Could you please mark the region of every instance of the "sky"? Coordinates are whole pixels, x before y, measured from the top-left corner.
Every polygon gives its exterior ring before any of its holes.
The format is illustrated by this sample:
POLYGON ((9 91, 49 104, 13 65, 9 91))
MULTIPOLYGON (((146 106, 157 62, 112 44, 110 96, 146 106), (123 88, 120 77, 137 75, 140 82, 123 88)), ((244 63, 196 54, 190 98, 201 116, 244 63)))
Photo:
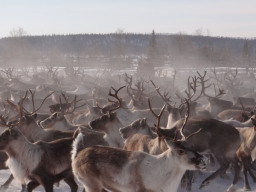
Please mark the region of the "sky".
POLYGON ((122 31, 128 33, 151 33, 153 29, 158 33, 166 33, 173 34, 177 33, 192 34, 200 34, 214 36, 252 38, 256 38, 256 0, 0 0, 0 38, 10 36, 10 31, 17 29, 20 27, 30 35, 70 34, 91 33, 113 33, 118 31, 122 31))

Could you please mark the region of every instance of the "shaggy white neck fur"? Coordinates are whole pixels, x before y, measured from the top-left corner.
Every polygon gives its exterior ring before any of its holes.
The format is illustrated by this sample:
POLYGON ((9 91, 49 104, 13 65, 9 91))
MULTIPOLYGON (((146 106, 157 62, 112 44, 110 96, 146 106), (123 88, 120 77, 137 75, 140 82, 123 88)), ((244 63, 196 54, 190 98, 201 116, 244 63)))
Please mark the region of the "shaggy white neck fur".
POLYGON ((17 180, 22 184, 26 184, 25 183, 28 177, 28 172, 29 172, 35 168, 36 168, 39 163, 42 156, 43 152, 39 147, 29 142, 24 136, 20 136, 17 140, 12 141, 9 145, 8 150, 6 151, 9 157, 9 158, 6 163, 14 177, 17 180), (15 152, 15 156, 11 156, 14 154, 15 152))

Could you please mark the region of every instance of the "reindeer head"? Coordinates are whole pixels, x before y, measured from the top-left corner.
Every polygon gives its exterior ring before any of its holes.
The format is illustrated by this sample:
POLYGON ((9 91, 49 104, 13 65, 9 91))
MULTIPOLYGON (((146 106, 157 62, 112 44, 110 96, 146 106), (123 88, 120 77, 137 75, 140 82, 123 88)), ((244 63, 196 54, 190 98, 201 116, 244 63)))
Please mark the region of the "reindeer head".
POLYGON ((97 119, 90 122, 89 125, 92 129, 98 130, 106 132, 108 132, 108 129, 111 129, 111 125, 117 121, 115 120, 118 120, 116 112, 111 112, 113 113, 109 113, 104 115, 97 119))
POLYGON ((64 120, 64 118, 65 118, 63 113, 59 112, 54 112, 56 113, 51 114, 49 117, 44 120, 40 121, 40 126, 43 128, 49 128, 53 126, 55 124, 59 122, 64 120))
POLYGON ((97 104, 98 108, 102 110, 101 111, 103 114, 110 113, 122 107, 123 104, 124 106, 124 103, 120 97, 118 97, 118 92, 126 86, 122 86, 124 87, 120 87, 117 91, 115 88, 111 87, 109 90, 109 96, 113 97, 118 100, 117 101, 113 101, 109 99, 108 99, 110 103, 111 104, 109 104, 102 108, 98 105, 98 102, 97 104), (112 94, 112 89, 115 92, 113 93, 112 94))
POLYGON ((125 127, 119 129, 119 131, 123 139, 126 139, 132 135, 137 133, 141 134, 145 134, 148 135, 146 134, 152 135, 153 133, 152 128, 148 126, 147 121, 146 123, 146 118, 144 118, 136 120, 129 125, 125 127))
POLYGON ((6 149, 6 148, 10 142, 14 141, 12 140, 17 140, 20 135, 22 135, 20 131, 15 127, 13 128, 8 128, 3 131, 0 135, 0 150, 2 150, 6 149))
POLYGON ((35 114, 29 115, 25 115, 17 119, 7 122, 7 124, 9 127, 13 127, 16 126, 20 128, 21 129, 23 129, 23 127, 27 127, 32 126, 32 127, 34 126, 38 126, 36 122, 37 114, 36 112, 35 114))
POLYGON ((173 153, 175 158, 177 158, 177 162, 178 160, 182 166, 183 165, 185 169, 190 170, 196 170, 200 169, 202 170, 206 168, 206 164, 203 156, 187 147, 185 141, 177 141, 165 140, 165 142, 167 146, 172 152, 173 153))

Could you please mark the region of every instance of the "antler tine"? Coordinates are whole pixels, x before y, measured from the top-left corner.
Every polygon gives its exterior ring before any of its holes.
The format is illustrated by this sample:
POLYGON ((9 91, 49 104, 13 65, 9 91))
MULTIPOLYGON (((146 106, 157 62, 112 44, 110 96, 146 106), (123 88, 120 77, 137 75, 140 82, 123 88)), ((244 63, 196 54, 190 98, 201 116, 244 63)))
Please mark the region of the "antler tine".
POLYGON ((1 122, 0 120, 0 125, 5 126, 7 127, 8 125, 6 119, 9 117, 4 117, 1 113, 0 118, 1 122))
POLYGON ((84 99, 77 100, 77 95, 75 95, 75 97, 73 101, 70 103, 75 103, 72 105, 74 105, 72 110, 70 112, 69 109, 66 113, 65 111, 65 114, 69 114, 72 113, 77 109, 86 105, 86 103, 79 106, 77 106, 77 104, 78 102, 83 100, 84 99))
POLYGON ((128 85, 129 86, 131 87, 132 85, 132 76, 130 76, 126 73, 123 75, 125 75, 125 79, 124 80, 128 85))
POLYGON ((54 92, 51 93, 44 98, 39 107, 38 107, 35 111, 33 107, 33 111, 32 114, 36 113, 42 106, 46 100, 46 99, 50 97, 54 92))
POLYGON ((34 100, 35 90, 33 93, 30 88, 29 91, 31 95, 32 104, 33 110, 34 112, 35 108, 34 100))
POLYGON ((59 108, 61 112, 62 110, 62 100, 60 95, 59 98, 60 107, 59 108))
POLYGON ((97 102, 95 95, 95 91, 97 90, 93 89, 92 93, 93 101, 93 106, 95 106, 97 102))
POLYGON ((62 91, 61 94, 65 100, 68 105, 68 99, 64 93, 62 91))
MULTIPOLYGON (((193 77, 189 76, 187 82, 187 89, 189 90, 185 90, 186 96, 187 94, 187 98, 190 102, 191 100, 194 96, 196 93, 196 88, 198 87, 197 83, 198 79, 198 77, 194 76, 196 77, 193 77), (193 93, 191 93, 191 89, 192 89, 193 93), (192 79, 192 82, 189 80, 192 79)), ((193 101, 195 101, 200 98, 201 95, 200 95, 193 101)))
POLYGON ((200 98, 203 93, 205 95, 203 96, 212 97, 210 96, 205 93, 205 89, 209 88, 212 84, 210 84, 206 86, 206 85, 204 84, 210 80, 208 79, 205 80, 206 75, 207 71, 204 71, 204 73, 202 76, 198 71, 197 73, 199 77, 197 78, 200 80, 201 86, 201 92, 197 98, 196 99, 196 100, 199 99, 199 96, 200 98))
POLYGON ((141 97, 143 93, 144 89, 143 83, 145 82, 141 81, 143 80, 139 81, 134 85, 137 87, 138 91, 138 99, 140 100, 141 97))
POLYGON ((152 108, 150 99, 148 97, 148 102, 149 108, 152 113, 157 119, 156 129, 157 135, 159 132, 160 126, 160 122, 162 114, 163 114, 164 110, 167 105, 167 103, 165 103, 165 104, 162 108, 158 116, 155 112, 154 112, 152 108))
POLYGON ((245 109, 243 104, 241 98, 238 99, 240 103, 244 114, 245 114, 245 109))
POLYGON ((133 95, 130 93, 129 88, 129 84, 127 87, 127 92, 129 96, 133 99, 133 95))
POLYGON ((154 112, 152 108, 150 99, 148 97, 148 102, 149 108, 153 115, 157 118, 158 118, 158 115, 154 112))
MULTIPOLYGON (((180 139, 183 141, 187 140, 189 138, 194 135, 198 133, 203 129, 201 128, 199 129, 195 132, 191 134, 186 137, 184 134, 184 129, 187 123, 189 117, 190 111, 189 101, 186 99, 186 101, 185 101, 187 105, 187 112, 186 112, 184 121, 182 127, 180 129, 180 133, 182 138, 180 139)), ((177 139, 177 134, 178 130, 177 132, 178 129, 176 129, 175 138, 174 136, 174 141, 178 140, 177 139)))
POLYGON ((185 100, 187 107, 187 111, 185 115, 185 119, 182 126, 180 130, 180 133, 182 137, 182 140, 186 140, 186 138, 184 134, 184 128, 188 120, 189 116, 190 109, 189 102, 187 99, 185 100))
POLYGON ((23 97, 24 98, 20 98, 22 99, 18 102, 18 108, 19 112, 18 112, 20 116, 21 119, 23 116, 23 112, 24 108, 23 104, 25 100, 27 97, 28 91, 26 91, 23 97))
POLYGON ((117 99, 119 103, 119 105, 117 107, 110 110, 109 111, 110 114, 111 112, 116 110, 120 108, 121 106, 122 101, 121 98, 118 97, 118 92, 125 87, 127 86, 123 86, 121 87, 117 90, 111 86, 110 90, 109 91, 109 96, 111 96, 117 99), (114 90, 115 93, 113 94, 111 90, 114 90))
POLYGON ((163 101, 167 103, 170 102, 171 104, 172 100, 171 102, 171 96, 168 97, 169 92, 168 94, 168 92, 164 92, 164 95, 162 95, 160 91, 160 87, 159 86, 155 86, 157 85, 151 80, 150 80, 153 85, 155 88, 155 89, 160 96, 163 100, 163 101))
POLYGON ((18 114, 19 112, 19 107, 10 100, 8 98, 6 101, 11 107, 15 109, 18 114))

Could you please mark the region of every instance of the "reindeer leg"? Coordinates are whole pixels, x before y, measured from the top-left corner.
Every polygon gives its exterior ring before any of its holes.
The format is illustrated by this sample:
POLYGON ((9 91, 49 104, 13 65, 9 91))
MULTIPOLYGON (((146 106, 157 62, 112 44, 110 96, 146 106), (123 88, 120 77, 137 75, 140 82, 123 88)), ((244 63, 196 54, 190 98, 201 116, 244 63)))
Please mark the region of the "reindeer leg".
POLYGON ((225 173, 226 171, 229 167, 229 163, 227 162, 222 162, 221 165, 221 167, 215 172, 205 179, 200 186, 200 190, 201 189, 209 184, 210 181, 214 179, 218 176, 225 173))
POLYGON ((21 192, 28 192, 26 185, 22 184, 21 187, 22 187, 21 192))
POLYGON ((244 181, 244 190, 246 191, 251 190, 248 180, 247 171, 247 164, 246 166, 244 161, 243 163, 243 167, 244 181))
POLYGON ((78 188, 78 186, 74 179, 73 174, 72 176, 65 178, 64 181, 70 186, 71 190, 71 192, 77 192, 78 188))
POLYGON ((256 182, 256 178, 252 170, 253 168, 251 161, 252 161, 251 157, 247 158, 245 161, 245 165, 247 170, 252 178, 254 182, 256 182))
POLYGON ((34 180, 30 181, 27 185, 27 190, 28 192, 32 192, 34 189, 40 185, 37 181, 34 180))
POLYGON ((7 189, 14 178, 12 174, 11 174, 8 179, 7 179, 3 185, 1 185, 0 189, 3 190, 7 189))
POLYGON ((235 161, 233 161, 235 172, 235 173, 234 177, 233 182, 229 188, 228 188, 226 192, 234 192, 238 190, 236 185, 238 181, 240 172, 241 170, 242 165, 237 158, 236 160, 235 158, 235 161))

